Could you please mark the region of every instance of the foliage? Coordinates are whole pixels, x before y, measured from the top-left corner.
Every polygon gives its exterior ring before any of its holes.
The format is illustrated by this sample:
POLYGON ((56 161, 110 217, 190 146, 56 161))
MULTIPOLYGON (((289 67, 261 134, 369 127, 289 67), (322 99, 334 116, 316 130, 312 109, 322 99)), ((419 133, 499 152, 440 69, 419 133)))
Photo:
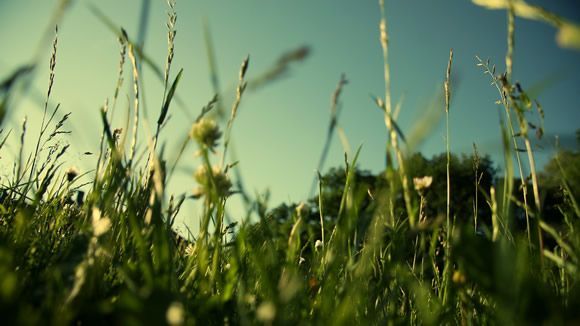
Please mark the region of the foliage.
MULTIPOLYGON (((227 160, 231 132, 248 83, 249 56, 241 63, 234 102, 227 122, 209 112, 224 105, 214 96, 195 119, 177 161, 189 142, 195 142, 201 162, 194 177, 198 185, 193 195, 174 196, 165 189, 177 163, 165 159, 164 146, 157 143, 177 94, 182 71, 170 79, 176 19, 175 2, 169 1, 168 51, 164 74, 159 70, 164 86, 156 132, 144 150, 139 149, 140 73, 139 61, 155 66, 123 30, 106 21, 120 35, 121 54, 119 79, 113 100, 101 108, 102 142, 94 173, 81 175, 74 169, 63 170, 63 154, 68 150, 66 124, 69 115, 49 107, 57 60, 56 37, 50 59, 50 76, 40 133, 30 156, 23 152, 27 122, 22 123, 21 147, 11 176, 0 185, 0 313, 5 324, 226 324, 539 324, 572 324, 580 322, 580 229, 578 152, 560 152, 537 179, 532 150, 516 147, 522 142, 529 146, 527 115, 531 113, 532 102, 518 83, 511 84, 511 72, 498 75, 488 61, 479 63, 498 91, 505 112, 501 123, 506 163, 516 154, 520 176, 516 176, 512 165, 499 177, 488 157, 443 154, 428 159, 419 154, 407 155, 398 140, 406 141, 391 112, 389 86, 383 99, 375 98, 388 127, 387 170, 376 175, 359 169, 358 154, 345 158, 345 165, 320 176, 318 195, 301 204, 284 204, 269 211, 262 199, 252 199, 245 191, 240 178, 232 179, 238 168, 227 160), (132 133, 110 127, 125 64, 131 64, 133 100, 132 133), (184 237, 173 231, 173 222, 185 200, 200 201, 200 232, 184 237), (247 218, 229 222, 228 199, 240 195, 248 204, 247 218), (524 214, 525 227, 518 228, 512 220, 516 213, 524 214), (534 205, 527 203, 527 188, 534 191, 534 205), (528 153, 528 162, 519 159, 519 151, 528 153), (532 171, 529 179, 521 172, 525 166, 532 171), (223 134, 222 157, 217 157, 223 134)), ((382 15, 380 28, 387 81, 389 74, 386 17, 382 15)), ((0 112, 4 115, 13 82, 22 76, 16 72, 2 84, 4 95, 0 112)), ((305 57, 304 50, 280 61, 274 72, 285 72, 287 63, 305 57)), ((451 56, 446 81, 447 110, 450 102, 451 56)), ((333 99, 333 108, 338 106, 338 96, 346 80, 343 76, 333 99)), ((331 130, 339 116, 333 111, 331 130)), ((271 72, 261 83, 278 76, 271 72)))

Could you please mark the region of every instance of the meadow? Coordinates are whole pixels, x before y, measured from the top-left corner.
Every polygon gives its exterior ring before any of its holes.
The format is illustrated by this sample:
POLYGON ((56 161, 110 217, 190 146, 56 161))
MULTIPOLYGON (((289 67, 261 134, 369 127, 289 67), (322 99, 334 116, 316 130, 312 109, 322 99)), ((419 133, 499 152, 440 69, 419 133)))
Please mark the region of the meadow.
MULTIPOLYGON (((393 324, 580 324, 580 192, 580 151, 560 149, 542 170, 536 165, 534 139, 544 137, 544 108, 524 84, 513 80, 516 16, 551 24, 559 28, 558 41, 560 46, 579 49, 579 26, 521 1, 474 1, 489 9, 503 9, 506 14, 506 58, 485 59, 477 57, 474 66, 496 92, 502 143, 504 171, 500 175, 489 157, 479 154, 476 143, 470 156, 451 153, 449 116, 454 114, 454 52, 450 48, 447 66, 441 66, 441 109, 447 126, 444 153, 429 159, 408 150, 410 140, 397 122, 400 105, 392 101, 389 32, 384 0, 378 1, 381 18, 377 23, 377 40, 383 55, 384 94, 372 98, 385 125, 385 171, 372 174, 359 159, 360 147, 351 155, 344 154, 344 164, 323 173, 331 141, 347 143, 340 121, 341 96, 347 91, 348 76, 340 77, 332 94, 325 146, 320 154, 318 178, 302 181, 305 188, 312 187, 312 197, 270 208, 266 200, 247 191, 231 151, 236 120, 248 89, 273 82, 289 65, 309 55, 306 47, 288 53, 268 72, 255 80, 248 77, 253 65, 252 56, 241 59, 233 104, 222 100, 218 94, 208 94, 208 103, 198 111, 175 156, 160 136, 172 125, 169 117, 182 97, 179 80, 188 72, 174 67, 176 21, 175 1, 168 1, 166 62, 155 63, 124 30, 95 9, 95 14, 119 39, 118 78, 114 92, 100 109, 100 151, 94 154, 94 169, 84 174, 66 164, 69 113, 51 103, 59 59, 59 35, 56 27, 49 59, 48 81, 40 130, 29 130, 26 119, 18 130, 1 129, 0 150, 14 132, 21 139, 10 176, 0 180, 0 314, 3 324, 122 324, 126 325, 265 324, 319 324, 324 325, 393 324), (163 83, 163 100, 153 120, 143 119, 142 71, 147 66, 163 83), (200 159, 190 180, 195 189, 185 194, 171 194, 167 185, 174 176, 179 162, 193 155, 200 159), (124 128, 114 128, 111 122, 122 96, 131 95, 124 128), (178 233, 173 228, 178 214, 194 215, 200 229, 178 233), (186 201, 195 201, 203 208, 198 212, 182 211, 186 201), (232 198, 241 198, 242 208, 232 209, 229 204, 232 198), (33 143, 25 144, 29 133, 35 134, 33 143)), ((14 91, 33 67, 23 67, 1 79, 0 120, 10 111, 14 91)))

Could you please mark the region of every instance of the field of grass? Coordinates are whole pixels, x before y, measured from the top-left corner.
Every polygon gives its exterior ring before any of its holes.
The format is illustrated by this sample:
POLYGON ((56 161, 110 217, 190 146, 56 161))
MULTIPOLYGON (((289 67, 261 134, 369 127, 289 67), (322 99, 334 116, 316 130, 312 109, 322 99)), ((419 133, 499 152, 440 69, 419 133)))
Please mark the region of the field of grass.
MULTIPOLYGON (((264 202, 247 194, 227 154, 232 142, 232 130, 248 84, 246 73, 253 68, 249 56, 241 62, 235 100, 227 109, 216 95, 200 111, 176 161, 165 157, 165 144, 158 142, 178 93, 182 72, 173 68, 176 14, 173 1, 169 1, 167 58, 159 72, 164 84, 163 101, 151 136, 137 133, 142 122, 140 63, 156 66, 122 29, 109 25, 118 32, 120 47, 119 79, 114 96, 101 108, 101 149, 92 174, 80 175, 77 170, 64 166, 62 157, 69 147, 58 140, 68 136, 65 127, 69 115, 50 105, 54 79, 58 71, 58 36, 54 37, 44 112, 40 131, 27 130, 26 120, 18 132, 23 140, 10 178, 0 180, 0 316, 3 324, 121 324, 125 325, 240 324, 318 324, 322 325, 363 324, 580 324, 580 225, 578 151, 559 151, 542 174, 536 167, 532 139, 543 135, 543 109, 512 76, 515 15, 521 14, 517 6, 507 6, 507 49, 504 72, 483 58, 476 64, 497 91, 504 155, 504 176, 494 176, 489 160, 476 154, 461 159, 450 152, 449 115, 453 115, 453 49, 449 53, 448 65, 440 69, 445 81, 442 90, 447 120, 447 150, 441 157, 423 161, 405 150, 405 132, 398 127, 391 97, 388 23, 380 0, 381 19, 378 25, 384 61, 385 94, 374 99, 385 121, 387 170, 374 176, 364 172, 357 153, 313 183, 313 198, 269 210, 264 202), (200 161, 192 180, 198 187, 190 194, 170 194, 166 187, 189 143, 195 143, 200 161), (180 235, 172 227, 184 201, 199 201, 204 208, 199 214, 199 232, 180 235), (111 128, 110 120, 121 92, 132 93, 131 115, 124 130, 111 128), (246 212, 234 212, 227 206, 232 196, 244 197, 246 212), (30 153, 24 151, 25 134, 39 133, 30 153), (433 184, 435 173, 444 176, 445 184, 433 184), (123 70, 131 71, 132 79, 123 84, 123 70)), ((327 144, 343 133, 338 124, 338 105, 346 80, 343 76, 333 94, 327 144)), ((3 118, 10 105, 11 86, 22 76, 18 71, 11 76, 3 76, 0 111, 3 118)), ((0 150, 10 133, 3 129, 0 139, 0 150)), ((326 148, 320 158, 320 168, 326 160, 326 148)), ((297 60, 304 50, 293 53, 297 60)))

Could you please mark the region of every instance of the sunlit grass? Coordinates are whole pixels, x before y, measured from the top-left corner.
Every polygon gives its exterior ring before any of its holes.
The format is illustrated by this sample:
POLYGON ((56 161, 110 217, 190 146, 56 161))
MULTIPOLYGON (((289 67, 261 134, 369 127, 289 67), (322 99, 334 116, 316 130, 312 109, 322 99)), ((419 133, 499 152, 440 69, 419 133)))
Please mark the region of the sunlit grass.
MULTIPOLYGON (((101 107, 101 144, 94 171, 82 175, 73 167, 64 166, 62 158, 68 147, 58 140, 69 137, 65 127, 69 115, 49 106, 58 65, 58 37, 54 37, 42 124, 39 131, 28 130, 26 120, 21 126, 20 148, 11 179, 3 179, 0 188, 0 313, 5 324, 61 324, 108 323, 131 324, 433 324, 475 324, 578 323, 580 300, 580 228, 576 172, 555 156, 556 173, 546 177, 557 185, 545 183, 536 169, 529 131, 542 136, 543 126, 530 123, 529 114, 544 115, 540 104, 528 96, 521 84, 512 81, 515 8, 508 7, 508 49, 505 73, 498 73, 488 59, 475 61, 498 90, 505 161, 505 176, 494 179, 490 160, 480 157, 474 144, 474 156, 460 158, 450 152, 453 50, 442 70, 447 135, 441 157, 429 160, 405 150, 406 139, 396 120, 398 108, 392 109, 388 33, 383 1, 378 1, 382 16, 377 24, 384 61, 385 95, 374 99, 385 119, 387 170, 375 176, 363 171, 359 146, 353 155, 345 154, 344 165, 317 177, 318 193, 300 203, 268 209, 264 202, 245 193, 232 151, 232 132, 246 90, 274 81, 292 61, 301 60, 309 52, 305 47, 288 53, 265 75, 252 78, 250 58, 241 59, 235 98, 227 115, 217 81, 213 80, 215 93, 193 121, 176 157, 167 159, 164 144, 158 142, 177 100, 182 69, 176 75, 172 67, 177 16, 173 1, 168 2, 168 52, 163 71, 123 31, 98 12, 98 16, 120 37, 119 75, 112 98, 101 107), (143 122, 140 62, 154 68, 163 82, 163 96, 153 133, 138 133, 143 122), (171 195, 166 186, 189 143, 193 143, 200 163, 191 179, 192 193, 171 195), (203 209, 194 216, 199 222, 199 232, 180 235, 172 227, 184 201, 198 201, 203 209), (118 96, 123 90, 123 72, 129 64, 132 80, 126 87, 133 96, 125 129, 111 129, 118 96), (234 220, 228 211, 232 196, 244 196, 247 211, 234 220), (33 153, 25 153, 25 133, 38 132, 33 153), (556 201, 548 202, 548 192, 559 194, 556 201), (532 187, 533 205, 528 204, 528 187, 532 187), (514 172, 513 156, 517 157, 518 177, 514 172), (457 202, 467 194, 468 203, 457 202), (526 153, 527 161, 520 158, 519 152, 526 153)), ((330 142, 338 125, 340 95, 348 80, 342 76, 332 97, 330 124, 318 167, 322 169, 330 142)), ((0 150, 9 133, 2 132, 0 150)), ((577 152, 566 158, 573 163, 577 152)), ((348 153, 344 134, 341 138, 348 153)))

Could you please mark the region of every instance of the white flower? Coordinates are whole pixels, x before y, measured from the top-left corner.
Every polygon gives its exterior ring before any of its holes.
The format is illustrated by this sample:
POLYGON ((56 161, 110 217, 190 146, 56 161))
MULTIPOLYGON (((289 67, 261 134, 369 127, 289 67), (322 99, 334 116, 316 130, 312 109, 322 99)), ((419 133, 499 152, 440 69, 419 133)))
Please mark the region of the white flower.
POLYGON ((274 319, 276 315, 276 309, 275 305, 271 302, 270 301, 266 301, 261 304, 258 308, 256 312, 256 316, 258 320, 264 323, 271 323, 274 319))
POLYGON ((413 178, 413 180, 414 186, 416 191, 421 191, 430 187, 432 183, 433 179, 432 176, 423 176, 425 177, 417 178, 413 178))
POLYGON ((92 218, 93 236, 98 237, 108 232, 111 226, 111 222, 109 218, 101 216, 101 212, 97 207, 93 207, 92 212, 92 218))
POLYGON ((323 248, 324 245, 322 241, 320 240, 316 240, 315 245, 315 250, 318 251, 323 248))
POLYGON ((171 325, 182 325, 184 322, 184 308, 182 303, 178 302, 173 302, 168 308, 166 312, 166 319, 168 324, 171 325))

